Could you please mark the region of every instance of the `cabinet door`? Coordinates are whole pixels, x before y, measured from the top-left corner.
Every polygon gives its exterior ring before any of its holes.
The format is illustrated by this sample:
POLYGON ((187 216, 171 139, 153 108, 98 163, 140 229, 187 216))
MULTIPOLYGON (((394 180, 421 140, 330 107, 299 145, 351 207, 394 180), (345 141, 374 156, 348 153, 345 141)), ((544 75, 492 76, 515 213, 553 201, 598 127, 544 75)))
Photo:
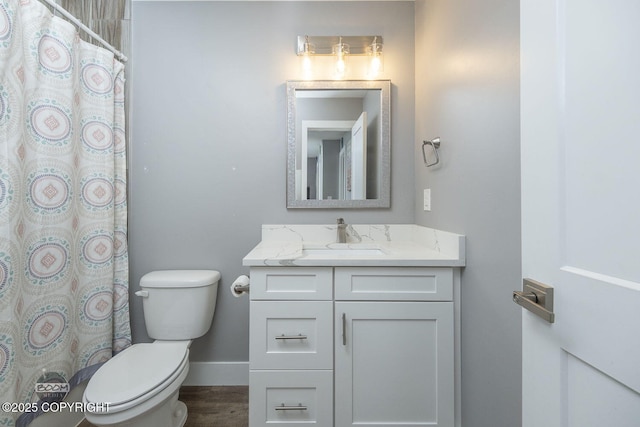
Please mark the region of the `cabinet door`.
POLYGON ((453 302, 335 302, 335 426, 379 427, 416 426, 452 427, 454 423, 454 391, 453 302))

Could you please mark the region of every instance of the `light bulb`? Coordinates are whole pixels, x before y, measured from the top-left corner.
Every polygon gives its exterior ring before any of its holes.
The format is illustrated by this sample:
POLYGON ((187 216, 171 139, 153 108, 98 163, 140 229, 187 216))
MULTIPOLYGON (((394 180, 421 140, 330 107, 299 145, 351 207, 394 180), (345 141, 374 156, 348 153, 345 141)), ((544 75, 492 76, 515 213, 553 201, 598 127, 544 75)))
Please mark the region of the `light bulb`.
POLYGON ((370 65, 371 70, 371 74, 376 75, 380 72, 381 68, 381 61, 380 57, 376 55, 377 56, 372 57, 371 62, 371 67, 370 65))
POLYGON ((343 78, 346 71, 346 57, 349 53, 349 44, 342 43, 342 39, 341 37, 338 44, 334 45, 333 52, 336 57, 335 71, 338 77, 343 78))
POLYGON ((337 60, 336 63, 336 71, 339 75, 343 75, 345 73, 346 67, 345 61, 343 55, 339 55, 337 60))
POLYGON ((302 63, 302 67, 304 72, 306 73, 310 73, 312 68, 312 62, 311 57, 308 53, 304 53, 306 54, 303 54, 302 63))
POLYGON ((374 77, 378 75, 383 69, 383 65, 382 54, 381 50, 382 46, 379 42, 378 44, 374 38, 374 41, 368 49, 370 57, 369 73, 370 77, 374 77))
POLYGON ((315 52, 315 45, 311 44, 309 40, 308 36, 306 36, 306 40, 304 44, 301 62, 302 71, 304 75, 304 78, 308 79, 312 77, 313 59, 313 55, 315 52))

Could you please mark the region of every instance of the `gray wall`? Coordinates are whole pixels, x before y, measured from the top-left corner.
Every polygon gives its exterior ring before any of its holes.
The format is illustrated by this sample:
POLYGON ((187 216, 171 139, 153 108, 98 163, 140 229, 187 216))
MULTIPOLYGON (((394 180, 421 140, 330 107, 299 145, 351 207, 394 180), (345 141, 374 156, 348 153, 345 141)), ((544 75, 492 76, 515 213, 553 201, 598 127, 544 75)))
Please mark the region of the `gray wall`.
MULTIPOLYGON (((149 270, 168 268, 217 268, 223 273, 213 330, 193 344, 192 361, 246 361, 248 357, 248 298, 233 299, 226 290, 236 276, 247 272, 240 260, 259 241, 261 223, 329 223, 343 215, 348 222, 416 223, 467 235, 467 265, 462 276, 462 364, 463 422, 468 427, 512 427, 520 425, 520 311, 511 301, 511 290, 520 287, 519 185, 518 0, 418 0, 409 2, 133 2, 132 129, 130 152, 130 246, 132 291, 137 289, 139 278, 149 270), (385 74, 392 82, 392 208, 388 210, 289 210, 285 209, 286 125, 285 80, 301 78, 294 51, 297 34, 331 35, 340 34, 383 34, 385 42, 385 74), (442 136, 441 167, 425 169, 417 141, 442 136), (432 212, 422 211, 422 189, 432 188, 432 212)), ((147 341, 139 302, 134 298, 131 310, 135 341, 147 341)))
POLYGON ((511 291, 521 287, 520 252, 519 66, 519 0, 416 0, 416 139, 420 141, 440 136, 442 140, 441 165, 426 169, 418 146, 415 152, 416 223, 467 235, 467 265, 461 276, 462 420, 466 427, 513 427, 521 425, 521 335, 520 310, 511 300, 511 291), (431 189, 432 212, 423 212, 423 191, 426 187, 431 189))
MULTIPOLYGON (((148 271, 159 269, 214 268, 223 274, 212 331, 192 345, 191 361, 248 361, 248 298, 233 298, 227 288, 238 275, 249 272, 240 261, 260 240, 260 226, 264 223, 332 223, 341 215, 350 223, 414 223, 413 165, 414 127, 414 2, 265 2, 133 2, 132 92, 132 137, 130 143, 130 230, 131 291, 137 290, 140 277, 148 271), (379 210, 287 210, 285 193, 287 148, 285 80, 302 78, 295 50, 297 36, 302 35, 384 35, 385 63, 383 78, 392 80, 392 208, 379 210)), ((131 311, 134 341, 147 341, 140 301, 132 296, 131 311)))

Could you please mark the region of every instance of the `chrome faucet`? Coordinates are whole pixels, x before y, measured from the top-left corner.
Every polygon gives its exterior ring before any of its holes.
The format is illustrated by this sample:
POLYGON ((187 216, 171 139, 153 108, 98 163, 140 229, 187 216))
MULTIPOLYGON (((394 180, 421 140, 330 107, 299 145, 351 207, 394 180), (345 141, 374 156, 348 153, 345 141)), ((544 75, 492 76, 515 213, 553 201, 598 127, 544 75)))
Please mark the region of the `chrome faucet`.
POLYGON ((340 243, 346 243, 347 237, 346 233, 346 229, 347 225, 345 223, 343 218, 338 218, 337 221, 337 242, 340 243))

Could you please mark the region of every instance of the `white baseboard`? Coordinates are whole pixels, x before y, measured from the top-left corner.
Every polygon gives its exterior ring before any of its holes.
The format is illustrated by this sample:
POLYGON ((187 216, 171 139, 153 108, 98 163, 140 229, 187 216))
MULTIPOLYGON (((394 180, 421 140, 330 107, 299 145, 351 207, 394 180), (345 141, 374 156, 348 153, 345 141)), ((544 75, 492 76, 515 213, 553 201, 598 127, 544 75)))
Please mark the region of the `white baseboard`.
POLYGON ((188 374, 183 384, 187 386, 211 386, 234 385, 249 385, 249 362, 191 362, 188 374))

